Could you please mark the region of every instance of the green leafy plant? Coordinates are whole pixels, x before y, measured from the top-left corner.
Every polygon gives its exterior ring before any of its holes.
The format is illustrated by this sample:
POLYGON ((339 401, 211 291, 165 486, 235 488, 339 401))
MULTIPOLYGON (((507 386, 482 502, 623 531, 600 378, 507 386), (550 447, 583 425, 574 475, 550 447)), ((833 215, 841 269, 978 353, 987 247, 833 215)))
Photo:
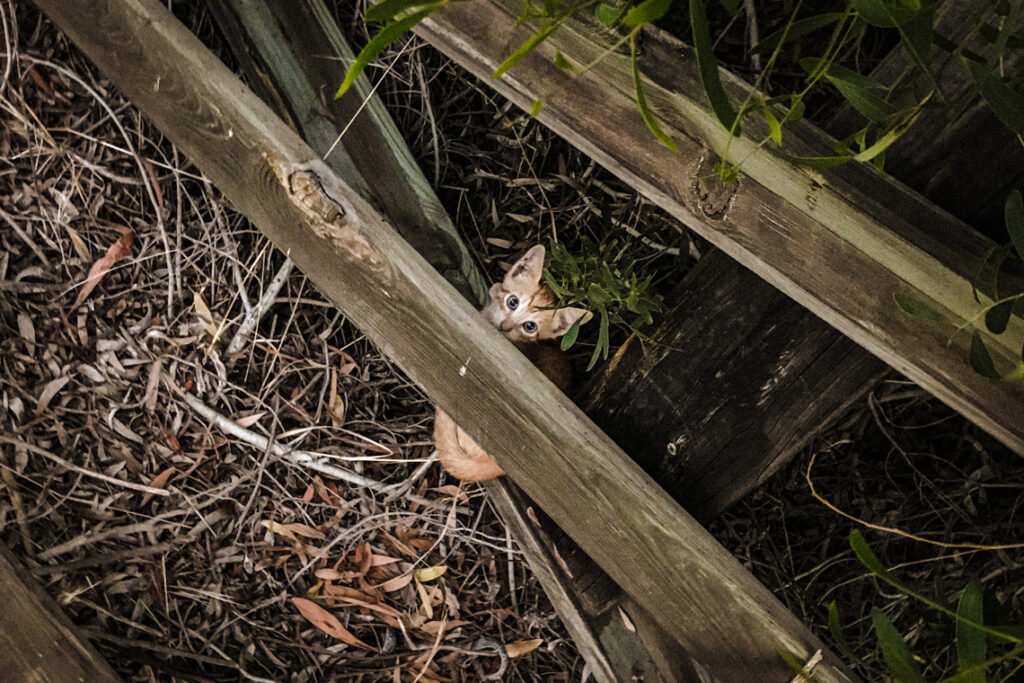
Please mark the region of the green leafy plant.
MULTIPOLYGON (((984 683, 988 681, 1008 681, 1024 669, 1024 627, 996 623, 996 603, 992 597, 986 602, 983 584, 977 579, 970 580, 960 593, 955 607, 948 606, 941 600, 927 596, 910 587, 885 568, 858 530, 851 530, 849 541, 856 557, 877 579, 952 621, 954 627, 951 634, 955 641, 956 660, 949 670, 942 673, 942 681, 965 683, 984 683)), ((902 683, 924 681, 918 659, 914 657, 906 640, 893 623, 882 611, 874 608, 871 612, 871 623, 889 680, 902 683)), ((828 613, 828 625, 836 644, 845 657, 858 666, 867 668, 865 663, 852 649, 843 629, 838 605, 832 601, 828 613)))
MULTIPOLYGON (((661 309, 660 299, 653 292, 651 275, 640 272, 642 262, 631 253, 629 241, 610 234, 598 243, 583 236, 578 253, 571 253, 559 242, 551 242, 548 252, 548 260, 544 275, 545 281, 559 297, 558 306, 580 305, 591 310, 599 321, 597 341, 587 369, 591 369, 600 358, 607 358, 610 347, 610 330, 615 327, 643 338, 642 329, 653 323, 653 315, 661 309)), ((562 349, 568 349, 576 342, 580 327, 577 322, 562 338, 562 349)))
MULTIPOLYGON (((1019 30, 1024 11, 1024 0, 1000 0, 994 3, 994 24, 982 20, 968 37, 958 45, 935 31, 933 0, 848 0, 843 9, 799 18, 802 2, 796 2, 784 27, 761 40, 753 51, 769 57, 742 103, 734 105, 721 79, 705 0, 687 0, 693 47, 702 89, 714 115, 731 137, 740 135, 740 121, 749 116, 761 117, 769 130, 758 146, 770 143, 782 148, 785 126, 802 119, 806 94, 821 84, 833 87, 863 118, 865 124, 824 156, 787 156, 796 162, 823 170, 853 161, 869 162, 882 169, 886 150, 911 128, 932 98, 945 99, 940 87, 928 68, 929 57, 936 48, 950 53, 961 63, 984 100, 1000 120, 1024 141, 1024 96, 1001 70, 1007 50, 1024 49, 1024 31, 1019 30), (835 62, 871 32, 895 31, 914 68, 902 78, 920 73, 927 86, 924 93, 909 105, 896 106, 900 83, 888 87, 835 62), (803 89, 793 92, 771 94, 771 74, 783 49, 824 29, 830 29, 829 41, 821 55, 800 60, 807 74, 803 89), (985 55, 966 47, 969 39, 978 36, 985 45, 985 55)), ((559 68, 574 74, 582 73, 623 45, 629 45, 632 85, 639 115, 655 137, 674 152, 678 148, 661 126, 644 92, 637 38, 644 27, 664 17, 678 0, 527 0, 519 20, 532 26, 534 32, 495 69, 493 77, 500 77, 546 41, 570 18, 587 16, 621 36, 592 63, 578 67, 569 56, 556 49, 552 60, 559 68)), ((454 0, 382 0, 366 9, 365 20, 384 24, 353 62, 336 96, 340 97, 374 58, 401 35, 454 0)), ((716 168, 723 183, 736 179, 743 162, 721 161, 716 168)), ((743 10, 738 0, 719 0, 718 4, 733 16, 743 10)), ((543 102, 533 101, 530 113, 539 115, 543 102)))
MULTIPOLYGON (((1001 290, 999 279, 1000 273, 1009 261, 1024 263, 1024 200, 1020 191, 1015 190, 1008 195, 1004 210, 1005 223, 1010 242, 1000 247, 993 248, 983 261, 974 280, 974 297, 980 308, 972 318, 954 330, 954 335, 971 330, 971 339, 968 360, 975 372, 988 378, 1015 381, 1024 380, 1024 344, 1015 366, 1007 372, 1000 372, 982 336, 981 324, 986 332, 993 335, 1002 335, 1008 328, 1014 308, 1024 297, 1024 291, 1007 294, 1001 290), (979 286, 984 286, 992 298, 991 303, 983 304, 979 291, 979 286)), ((944 317, 929 305, 913 297, 898 293, 895 297, 896 304, 907 314, 922 321, 941 323, 944 317)))

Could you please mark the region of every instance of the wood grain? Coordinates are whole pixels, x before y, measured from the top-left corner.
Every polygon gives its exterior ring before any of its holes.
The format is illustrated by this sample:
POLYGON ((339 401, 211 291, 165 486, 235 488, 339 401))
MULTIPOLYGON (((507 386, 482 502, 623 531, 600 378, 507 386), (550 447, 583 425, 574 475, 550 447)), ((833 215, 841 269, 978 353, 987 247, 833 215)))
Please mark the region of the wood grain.
MULTIPOLYGON (((731 556, 507 342, 356 193, 339 179, 310 149, 155 0, 37 0, 37 4, 162 131, 278 246, 286 249, 305 274, 420 385, 510 473, 517 483, 671 633, 678 634, 692 657, 721 680, 788 680, 792 674, 777 653, 787 651, 798 659, 807 659, 824 646, 731 556)), ((821 681, 848 680, 840 662, 826 650, 826 664, 815 671, 821 681)))
MULTIPOLYGON (((658 143, 640 120, 632 97, 628 58, 613 53, 581 77, 572 77, 551 63, 554 48, 585 64, 607 49, 590 28, 571 21, 501 79, 489 78, 496 65, 529 35, 529 28, 516 26, 519 0, 481 0, 470 7, 454 2, 419 26, 418 33, 525 109, 537 98, 545 102, 537 118, 704 237, 835 328, 1020 453, 1024 453, 1024 384, 992 381, 975 374, 966 361, 970 335, 953 331, 979 312, 969 280, 976 263, 994 244, 897 182, 861 165, 847 165, 824 175, 793 164, 766 146, 758 146, 758 124, 745 126, 751 136, 729 140, 704 101, 689 48, 657 31, 646 33, 641 67, 646 79, 645 91, 681 151, 676 155, 658 143), (706 212, 700 201, 701 168, 714 152, 743 160, 743 177, 721 211, 706 212), (893 301, 896 294, 914 297, 942 313, 944 323, 929 324, 907 317, 893 301)), ((1015 315, 1006 334, 985 337, 1004 371, 1019 359, 1024 339, 1024 321, 1015 315)), ((786 130, 788 151, 800 155, 832 149, 829 137, 804 122, 786 130)), ((747 87, 722 72, 734 101, 741 101, 747 87)))
POLYGON ((584 388, 581 408, 696 518, 709 521, 785 464, 811 437, 840 415, 887 371, 887 367, 757 276, 717 250, 703 257, 681 285, 647 349, 633 343, 613 366, 584 388))
MULTIPOLYGON (((438 248, 457 241, 456 253, 468 254, 427 181, 413 161, 409 151, 364 78, 357 81, 353 92, 343 98, 375 114, 371 119, 347 110, 348 120, 322 120, 324 103, 310 94, 329 90, 332 81, 343 78, 334 60, 326 59, 334 51, 343 64, 351 61, 352 53, 321 0, 212 0, 210 6, 247 78, 261 98, 298 132, 351 188, 372 199, 394 225, 401 227, 412 212, 427 226, 409 243, 473 304, 482 305, 483 279, 470 258, 463 259, 459 268, 451 268, 445 259, 437 258, 438 248), (376 180, 374 188, 366 184, 366 172, 376 180), (479 287, 464 286, 478 281, 479 287), (352 126, 340 137, 351 120, 352 126)), ((499 512, 597 681, 614 683, 641 671, 650 683, 675 679, 660 676, 655 663, 636 634, 623 627, 621 619, 595 618, 582 602, 593 592, 581 589, 564 573, 553 555, 552 543, 540 526, 530 521, 527 508, 533 508, 541 519, 549 521, 534 504, 514 492, 514 484, 504 477, 487 485, 490 500, 499 512)), ((654 655, 660 661, 669 660, 680 645, 657 639, 647 647, 664 649, 654 655)), ((593 562, 577 549, 576 556, 594 567, 593 562)), ((618 595, 619 588, 602 574, 618 595)), ((559 539, 572 542, 559 531, 559 539)))
POLYGON ((21 569, 6 547, 0 544, 0 600, 3 606, 0 610, 0 680, 23 683, 95 683, 115 682, 120 680, 109 666, 90 644, 79 636, 75 628, 50 597, 21 569))

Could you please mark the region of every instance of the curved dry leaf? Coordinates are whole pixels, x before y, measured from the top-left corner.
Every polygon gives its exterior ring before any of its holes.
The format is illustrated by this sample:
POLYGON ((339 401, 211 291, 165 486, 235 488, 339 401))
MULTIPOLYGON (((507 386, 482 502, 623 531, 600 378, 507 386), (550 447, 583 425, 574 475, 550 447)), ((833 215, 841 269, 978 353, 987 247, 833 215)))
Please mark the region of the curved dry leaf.
POLYGON ((371 566, 374 567, 385 566, 400 561, 400 559, 384 555, 373 554, 371 561, 371 566))
POLYGON ((377 586, 376 587, 385 592, 393 592, 401 589, 408 585, 413 580, 413 573, 405 573, 382 583, 377 586))
POLYGON ((415 570, 415 576, 416 580, 424 583, 432 581, 443 575, 446 571, 447 567, 443 565, 439 565, 415 570))
POLYGON ((91 293, 116 262, 131 255, 131 249, 133 242, 133 233, 130 229, 122 228, 120 237, 109 247, 105 255, 94 262, 75 300, 74 307, 77 308, 91 293))
POLYGON ((536 649, 544 642, 543 639, 531 639, 533 640, 518 641, 505 645, 506 652, 509 658, 514 658, 522 656, 536 649))
POLYGON ((453 620, 447 621, 433 620, 420 625, 419 630, 432 635, 436 635, 443 627, 444 633, 463 625, 472 623, 464 620, 453 620))
POLYGON ((363 642, 349 631, 329 612, 315 603, 305 598, 294 597, 290 599, 293 604, 300 612, 313 626, 327 634, 352 646, 374 651, 372 647, 363 642))

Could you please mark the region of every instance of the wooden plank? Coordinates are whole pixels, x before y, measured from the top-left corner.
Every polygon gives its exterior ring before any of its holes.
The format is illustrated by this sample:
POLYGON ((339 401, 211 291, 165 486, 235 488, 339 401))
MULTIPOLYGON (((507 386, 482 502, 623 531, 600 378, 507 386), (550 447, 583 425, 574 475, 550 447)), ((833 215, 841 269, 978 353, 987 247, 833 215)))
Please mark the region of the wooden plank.
MULTIPOLYGON (((748 136, 731 140, 705 104, 689 48, 656 30, 646 33, 641 64, 647 94, 682 153, 675 154, 659 144, 639 119, 632 96, 628 57, 613 53, 581 77, 572 77, 553 65, 551 57, 556 47, 571 58, 587 64, 608 49, 589 26, 571 21, 501 79, 489 78, 494 68, 529 35, 529 29, 515 24, 522 3, 517 0, 481 0, 470 6, 454 2, 419 26, 418 33, 525 109, 541 98, 540 120, 737 260, 847 336, 1020 453, 1024 453, 1024 386, 1020 383, 994 382, 978 375, 965 362, 970 335, 950 333, 978 313, 969 278, 979 260, 994 244, 908 189, 862 165, 847 165, 823 175, 791 163, 757 141, 761 132, 755 122, 745 127, 748 136), (743 162, 744 175, 717 212, 700 208, 700 181, 715 153, 727 153, 743 162), (915 297, 942 313, 945 324, 926 324, 909 318, 895 305, 895 293, 915 297)), ((1024 321, 1015 315, 1006 334, 985 339, 1004 369, 1017 361, 1024 341, 1024 321)), ((832 148, 830 138, 803 121, 786 132, 789 152, 815 155, 832 148)), ((735 101, 741 101, 747 87, 725 74, 725 82, 735 101)))
POLYGON ((652 334, 653 342, 645 351, 637 344, 618 355, 618 362, 585 386, 580 404, 586 413, 698 520, 710 520, 751 490, 792 458, 804 444, 874 385, 887 367, 738 263, 717 250, 704 256, 679 287, 672 306, 664 312, 664 323, 652 334))
MULTIPOLYGON (((933 97, 911 129, 886 150, 886 171, 949 211, 999 242, 1005 241, 1006 232, 1003 220, 1003 207, 1008 191, 1024 184, 1024 148, 983 102, 969 74, 957 58, 942 50, 932 49, 928 62, 929 70, 941 84, 942 96, 933 97)), ((969 48, 988 57, 994 49, 976 35, 976 26, 979 19, 998 26, 1000 18, 990 0, 945 0, 935 5, 935 31, 956 43, 967 39, 969 48)), ((898 85, 893 102, 897 107, 912 106, 928 93, 931 87, 919 70, 915 70, 905 49, 898 45, 871 72, 871 78, 888 86, 898 85)), ((863 117, 846 104, 833 117, 825 130, 842 139, 863 126, 863 117)), ((1020 73, 1024 66, 1024 50, 1007 50, 1000 66, 1005 74, 1020 73)))
POLYGON ((0 596, 3 606, 0 610, 0 681, 13 681, 28 683, 113 682, 121 680, 90 644, 79 636, 75 628, 54 602, 30 576, 25 573, 6 547, 0 544, 0 596))
POLYGON ((260 95, 326 160, 328 166, 371 203, 377 211, 388 216, 401 235, 465 296, 481 307, 486 301, 488 287, 443 207, 413 158, 386 109, 366 77, 359 78, 344 98, 332 98, 354 56, 322 2, 290 2, 255 0, 217 0, 209 4, 239 60, 260 95))
POLYGON ((672 634, 677 634, 693 658, 721 680, 787 680, 792 674, 778 654, 783 650, 804 661, 822 649, 826 662, 814 670, 821 681, 849 680, 843 666, 798 620, 556 389, 429 266, 377 213, 335 174, 156 0, 36 0, 38 4, 78 47, 278 246, 289 249, 293 260, 313 282, 498 460, 522 488, 672 634))
MULTIPOLYGON (((310 93, 323 92, 344 76, 338 62, 324 57, 333 54, 349 64, 353 54, 321 0, 215 0, 209 4, 248 80, 256 85, 261 98, 296 129, 319 155, 324 156, 337 175, 365 198, 375 198, 363 172, 376 164, 375 183, 400 201, 378 203, 392 223, 400 226, 408 214, 410 201, 421 202, 430 210, 419 212, 428 225, 417 243, 410 242, 447 280, 476 305, 483 304, 484 282, 435 195, 375 94, 362 78, 343 100, 376 112, 369 131, 366 124, 341 137, 343 120, 321 120, 323 104, 310 93), (437 250, 423 240, 443 233, 442 244, 456 240, 458 252, 467 254, 460 269, 445 269, 433 255, 437 250), (480 287, 468 288, 459 285, 479 281, 480 287), (402 163, 385 163, 389 158, 402 163)), ((643 656, 643 643, 619 622, 592 618, 580 605, 580 594, 557 565, 543 531, 529 520, 527 509, 531 504, 513 493, 514 484, 504 478, 488 483, 489 498, 511 530, 527 560, 597 681, 611 683, 629 678, 635 670, 647 672, 650 683, 659 681, 650 657, 643 656)))

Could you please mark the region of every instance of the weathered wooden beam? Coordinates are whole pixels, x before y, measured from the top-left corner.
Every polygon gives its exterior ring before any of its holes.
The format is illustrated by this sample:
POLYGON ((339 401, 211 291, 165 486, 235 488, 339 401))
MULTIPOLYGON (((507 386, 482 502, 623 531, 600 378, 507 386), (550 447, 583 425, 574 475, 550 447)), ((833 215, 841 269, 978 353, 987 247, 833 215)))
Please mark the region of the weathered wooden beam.
MULTIPOLYGON (((778 654, 783 650, 804 661, 824 646, 703 529, 558 391, 431 268, 376 212, 322 162, 309 147, 234 76, 155 0, 36 0, 38 4, 109 78, 278 246, 288 248, 295 263, 378 347, 392 358, 499 461, 528 494, 671 633, 678 636, 692 657, 721 680, 787 680, 792 674, 778 654)), ((825 650, 825 662, 814 670, 819 681, 847 680, 842 663, 825 650)))
MULTIPOLYGON (((929 70, 940 84, 942 93, 932 97, 913 126, 886 151, 886 171, 955 215, 991 236, 997 242, 1005 242, 1006 232, 1003 220, 1003 208, 1008 190, 1024 186, 1024 148, 1009 129, 998 120, 982 99, 970 76, 958 57, 937 48, 932 50, 928 62, 929 70)), ((935 31, 955 43, 967 40, 969 49, 986 56, 991 56, 995 48, 976 35, 979 19, 995 26, 1001 21, 994 4, 986 0, 945 0, 935 4, 935 31)), ((871 77, 888 87, 897 86, 891 100, 896 107, 914 106, 931 90, 931 84, 913 64, 906 50, 898 45, 871 72, 871 77)), ((847 104, 833 116, 826 128, 830 134, 843 139, 863 126, 863 117, 847 104)), ((1024 67, 1024 50, 1006 50, 1000 62, 1002 73, 1020 73, 1024 67)))
POLYGON ((586 413, 699 521, 710 520, 753 489, 792 458, 810 439, 871 388, 888 369, 885 365, 717 249, 704 256, 679 286, 647 349, 636 343, 616 356, 617 361, 585 387, 579 403, 586 413))
POLYGON ((0 673, 0 681, 32 683, 64 683, 75 681, 104 683, 120 681, 118 677, 91 645, 80 637, 75 628, 55 603, 32 578, 25 573, 4 546, 0 544, 0 673))
POLYGON ((358 79, 345 97, 335 100, 332 95, 355 57, 322 2, 266 2, 262 0, 215 0, 209 4, 256 91, 324 158, 329 167, 372 204, 377 211, 387 216, 401 235, 458 290, 480 307, 486 302, 487 288, 482 276, 443 207, 417 165, 385 107, 365 76, 358 79))
MULTIPOLYGON (((759 146, 761 128, 755 121, 745 125, 745 137, 730 139, 705 102, 690 49, 655 29, 646 33, 642 61, 646 94, 682 152, 675 154, 656 141, 639 118, 633 98, 628 57, 612 52, 583 76, 573 77, 553 65, 551 57, 556 46, 571 59, 587 64, 607 51, 607 41, 596 38, 594 28, 572 20, 501 79, 489 78, 495 67, 531 34, 529 28, 517 25, 521 0, 479 0, 471 5, 452 3, 417 28, 419 34, 521 106, 528 108, 536 98, 544 101, 538 119, 737 260, 847 336, 1017 451, 1024 454, 1024 384, 992 381, 975 373, 966 363, 970 334, 954 334, 955 328, 975 318, 979 310, 969 278, 993 244, 902 185, 862 165, 846 165, 823 175, 791 162, 767 146, 759 146), (701 205, 703 189, 715 153, 741 160, 744 175, 714 210, 701 205), (907 317, 893 301, 896 294, 914 297, 943 314, 944 324, 928 324, 907 317)), ((786 129, 787 152, 804 156, 832 149, 830 138, 810 124, 802 122, 786 129)), ((1018 361, 1024 340, 1024 321, 1015 315, 1006 334, 984 338, 1003 369, 1018 361)), ((736 102, 743 100, 748 87, 723 72, 726 87, 736 102)))
MULTIPOLYGON (((352 90, 334 106, 344 105, 349 118, 324 117, 323 109, 333 104, 313 95, 330 91, 344 76, 344 65, 351 62, 353 53, 321 0, 213 0, 209 5, 254 91, 286 121, 292 125, 341 178, 365 198, 372 200, 381 188, 400 201, 381 201, 376 204, 393 224, 400 228, 410 209, 421 202, 427 209, 418 215, 425 228, 410 244, 475 305, 483 305, 484 281, 431 188, 365 78, 358 79, 352 90), (438 249, 427 241, 432 237, 443 245, 457 241, 456 252, 467 254, 459 269, 445 268, 444 259, 430 258, 438 249), (375 113, 372 121, 353 113, 361 108, 375 113), (375 184, 370 187, 361 169, 372 174, 375 184), (461 287, 465 283, 481 283, 477 288, 461 287), (327 59, 332 54, 342 60, 327 59)), ((490 500, 509 527, 528 562, 597 681, 611 683, 629 678, 636 669, 644 672, 649 683, 659 683, 650 658, 637 662, 637 653, 644 650, 636 635, 621 625, 621 620, 595 619, 581 607, 580 596, 558 565, 542 529, 529 520, 528 503, 513 493, 514 485, 505 477, 486 484, 490 500)))

